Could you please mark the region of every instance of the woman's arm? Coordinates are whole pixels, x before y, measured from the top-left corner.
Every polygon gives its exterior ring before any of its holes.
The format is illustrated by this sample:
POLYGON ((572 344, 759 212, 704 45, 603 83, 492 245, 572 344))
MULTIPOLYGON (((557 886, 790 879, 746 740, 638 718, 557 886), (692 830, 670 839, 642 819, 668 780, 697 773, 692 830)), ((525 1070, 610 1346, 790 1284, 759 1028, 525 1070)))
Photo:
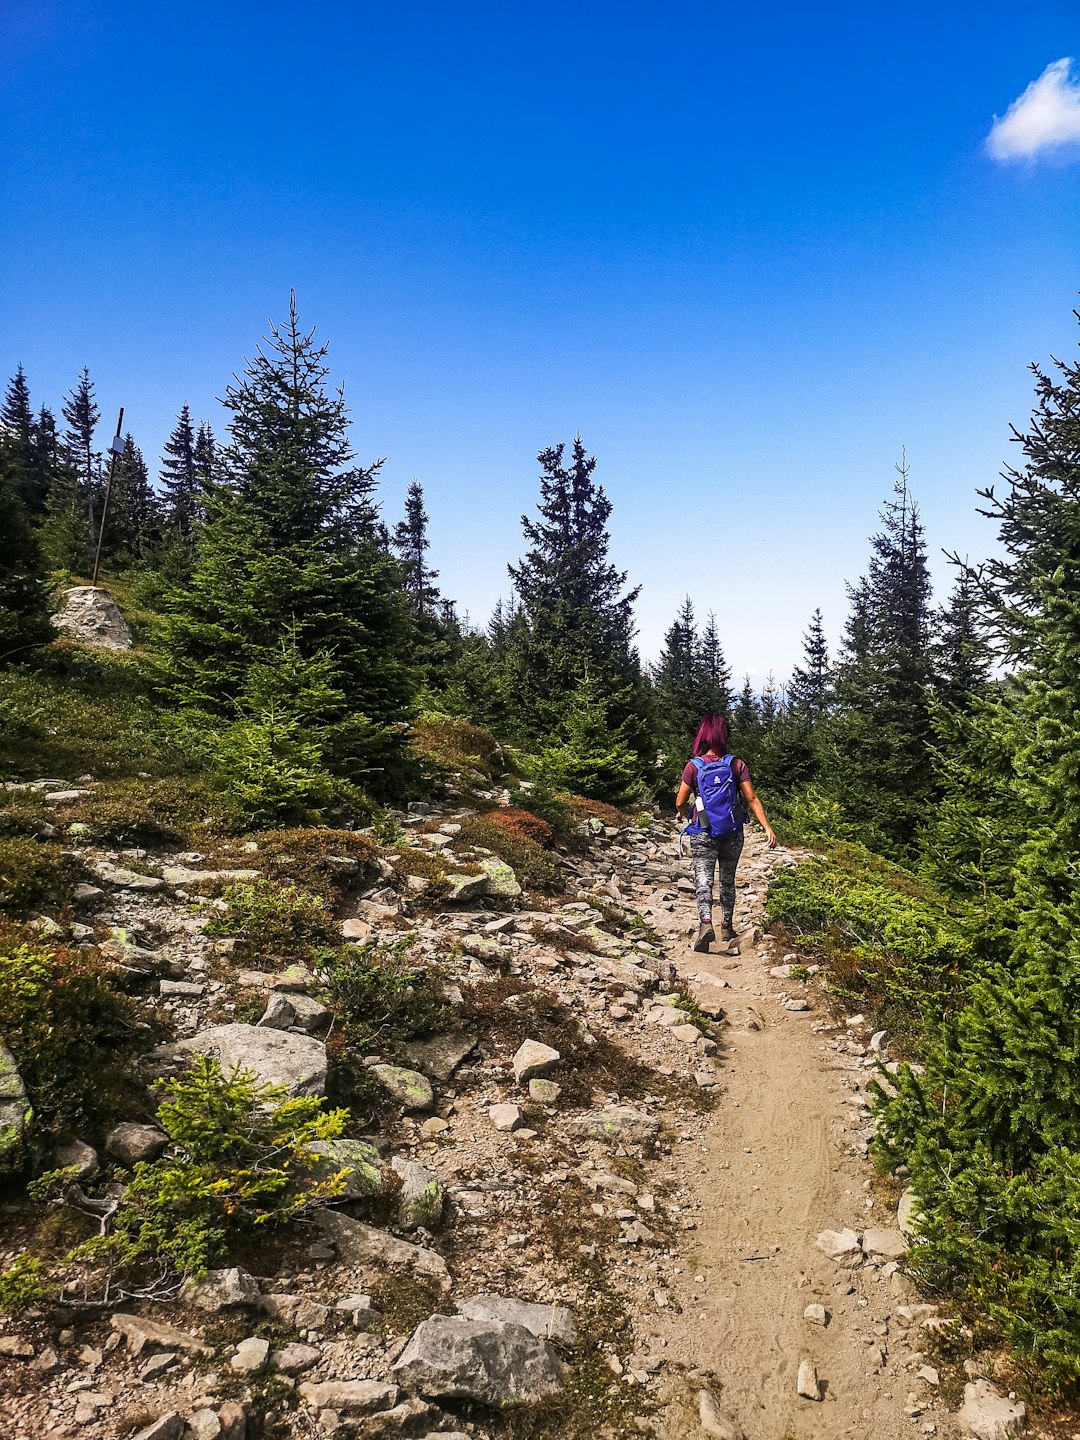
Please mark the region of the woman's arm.
POLYGON ((747 780, 740 783, 739 790, 748 808, 764 829, 770 848, 776 848, 778 843, 777 838, 768 820, 764 807, 755 792, 751 782, 747 780))
POLYGON ((680 822, 685 818, 683 813, 687 802, 692 793, 691 787, 686 782, 682 782, 679 789, 676 800, 676 805, 677 817, 680 822))

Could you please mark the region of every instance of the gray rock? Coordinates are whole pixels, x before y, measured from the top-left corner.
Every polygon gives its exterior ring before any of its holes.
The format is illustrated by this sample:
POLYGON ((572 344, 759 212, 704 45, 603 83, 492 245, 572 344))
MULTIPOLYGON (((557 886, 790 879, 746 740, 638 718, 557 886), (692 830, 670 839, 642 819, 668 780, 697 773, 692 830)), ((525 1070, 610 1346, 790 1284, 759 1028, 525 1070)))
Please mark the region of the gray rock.
POLYGON ((812 1323, 817 1325, 826 1326, 828 1322, 828 1313, 823 1305, 819 1303, 811 1303, 805 1307, 803 1314, 803 1318, 812 1323))
POLYGON ((144 1428, 139 1430, 131 1440, 181 1440, 186 1426, 185 1422, 181 1415, 174 1411, 163 1415, 144 1428))
POLYGON ((281 1349, 274 1351, 271 1357, 271 1363, 275 1369, 285 1374, 299 1374, 311 1368, 320 1358, 319 1350, 309 1345, 294 1342, 285 1345, 281 1349))
POLYGON ((349 1314, 355 1329, 365 1331, 371 1329, 382 1319, 382 1312, 375 1308, 369 1295, 360 1295, 345 1296, 335 1304, 335 1310, 349 1314))
POLYGON ((253 1336, 245 1339, 237 1345, 229 1363, 232 1370, 242 1374, 255 1374, 265 1366, 269 1357, 270 1343, 266 1338, 253 1336))
POLYGON ((211 869, 199 870, 184 866, 163 866, 162 871, 163 882, 172 887, 182 887, 208 881, 221 884, 246 882, 258 878, 261 872, 255 869, 246 868, 228 869, 211 869))
POLYGON ((562 1392, 565 1386, 565 1366, 550 1344, 519 1324, 434 1315, 417 1328, 393 1370, 406 1388, 430 1399, 470 1399, 497 1409, 517 1403, 531 1403, 562 1392))
POLYGON ((1022 1434, 1026 1424, 1026 1408, 1021 1402, 1010 1400, 986 1379, 978 1379, 964 1386, 964 1402, 958 1414, 959 1424, 978 1440, 1009 1440, 1009 1437, 1022 1434))
POLYGON ((26 1131, 33 1114, 24 1084, 11 1051, 0 1043, 0 1173, 19 1169, 25 1157, 24 1147, 26 1131))
POLYGON ((530 1098, 533 1102, 547 1106, 555 1105, 561 1092, 561 1086, 555 1082, 542 1078, 537 1077, 530 1080, 528 1086, 530 1098))
POLYGON ((331 1019, 331 1011, 315 999, 305 995, 275 991, 269 1000, 265 1012, 257 1023, 257 1027, 285 1030, 292 1028, 298 1028, 311 1032, 331 1019))
POLYGON ((397 1238, 334 1210, 318 1211, 313 1219, 316 1225, 334 1246, 340 1259, 347 1264, 406 1271, 434 1283, 441 1289, 449 1290, 451 1283, 445 1261, 436 1252, 397 1238))
POLYGON ((862 1237, 862 1248, 865 1254, 873 1259, 885 1262, 902 1258, 909 1246, 898 1229, 871 1228, 864 1231, 862 1237))
POLYGON ((489 879, 487 874, 452 873, 447 877, 450 884, 450 889, 447 895, 447 903, 462 903, 480 898, 487 894, 489 879))
POLYGON ((69 588, 64 591, 60 607, 52 619, 57 628, 72 636, 83 644, 95 648, 119 651, 131 649, 133 644, 131 631, 121 611, 110 595, 99 587, 84 585, 69 588))
POLYGON ((655 1137, 659 1130, 659 1123, 651 1116, 630 1106, 611 1105, 574 1117, 569 1123, 569 1130, 582 1137, 615 1143, 643 1143, 655 1137))
POLYGON ((918 1197, 912 1189, 908 1188, 904 1190, 898 1203, 897 1212, 897 1228, 902 1236, 909 1242, 913 1241, 917 1238, 919 1231, 918 1223, 921 1215, 918 1197))
POLYGON ((567 1307, 554 1304, 536 1304, 493 1294, 482 1294, 460 1301, 456 1307, 459 1314, 470 1320, 506 1322, 523 1326, 539 1338, 557 1341, 568 1346, 573 1346, 577 1339, 575 1323, 572 1313, 567 1307))
POLYGON ((415 1068, 432 1079, 444 1084, 448 1082, 460 1064, 476 1047, 476 1037, 467 1035, 445 1034, 414 1042, 404 1047, 404 1058, 415 1068))
POLYGON ((111 1327, 125 1338, 129 1353, 136 1359, 146 1347, 199 1355, 208 1355, 212 1353, 211 1347, 194 1337, 173 1327, 142 1317, 119 1312, 112 1315, 110 1321, 111 1327))
POLYGON ((720 1409, 718 1402, 710 1390, 703 1389, 698 1392, 698 1401, 699 1417, 702 1434, 712 1440, 746 1440, 745 1434, 736 1422, 720 1409))
POLYGON ((132 1122, 122 1122, 107 1133, 105 1148, 108 1154, 126 1166, 156 1160, 164 1151, 168 1144, 168 1136, 157 1126, 132 1122))
POLYGON ((512 1063, 515 1081, 521 1085, 534 1077, 543 1076, 559 1063, 561 1057, 558 1051, 537 1041, 526 1039, 514 1055, 512 1063))
POLYGON ((216 1313, 227 1308, 250 1307, 260 1307, 263 1298, 257 1282, 246 1270, 237 1267, 207 1271, 199 1281, 189 1281, 185 1289, 188 1296, 197 1307, 209 1313, 216 1313))
POLYGON ((828 1230, 819 1233, 815 1240, 816 1247, 830 1258, 841 1264, 854 1265, 861 1261, 863 1253, 859 1235, 851 1229, 845 1229, 839 1232, 828 1230))
POLYGON ((52 791, 45 796, 45 803, 51 805, 63 805, 72 804, 90 796, 93 792, 88 789, 69 789, 52 791))
POLYGON ((315 1173, 322 1180, 345 1170, 344 1187, 339 1198, 347 1200, 377 1196, 386 1192, 386 1182, 379 1153, 374 1146, 364 1140, 340 1139, 313 1142, 309 1148, 318 1155, 324 1157, 316 1166, 315 1173))
POLYGON ((800 1397, 814 1401, 821 1401, 823 1397, 820 1383, 816 1368, 813 1362, 805 1358, 799 1365, 797 1377, 797 1392, 800 1397))
POLYGON ((370 1072, 393 1099, 407 1111, 421 1111, 430 1110, 434 1103, 434 1093, 431 1083, 424 1074, 395 1065, 379 1064, 370 1067, 370 1072))
POLYGON ((329 1307, 304 1295, 269 1293, 262 1296, 262 1309, 282 1326, 299 1331, 321 1330, 326 1324, 330 1313, 329 1307))
POLYGON ((435 1175, 418 1162, 396 1155, 391 1162, 391 1167, 401 1180, 401 1189, 399 1203, 399 1221, 403 1229, 412 1230, 421 1227, 430 1230, 437 1229, 442 1221, 444 1200, 443 1187, 435 1175))
POLYGON ((368 1414, 389 1409, 397 1403, 400 1393, 397 1386, 369 1380, 304 1382, 299 1387, 300 1398, 311 1408, 319 1410, 329 1409, 347 1414, 368 1414))
POLYGON ((326 1078, 326 1051, 323 1043, 310 1037, 237 1023, 209 1028, 183 1040, 156 1048, 150 1058, 166 1065, 179 1064, 198 1054, 217 1059, 226 1076, 236 1067, 254 1072, 261 1082, 284 1087, 290 1096, 320 1095, 324 1093, 326 1078))
POLYGON ((104 860, 93 860, 91 867, 96 876, 105 884, 120 889, 136 892, 152 893, 165 888, 165 881, 158 877, 146 876, 104 860))
POLYGON ((484 893, 489 898, 500 900, 510 900, 519 898, 523 892, 512 867, 503 861, 493 857, 485 857, 480 862, 480 867, 484 874, 486 881, 484 893))
POLYGON ((488 1110, 488 1116, 497 1132, 510 1133, 521 1127, 524 1118, 520 1106, 508 1102, 491 1105, 488 1110))

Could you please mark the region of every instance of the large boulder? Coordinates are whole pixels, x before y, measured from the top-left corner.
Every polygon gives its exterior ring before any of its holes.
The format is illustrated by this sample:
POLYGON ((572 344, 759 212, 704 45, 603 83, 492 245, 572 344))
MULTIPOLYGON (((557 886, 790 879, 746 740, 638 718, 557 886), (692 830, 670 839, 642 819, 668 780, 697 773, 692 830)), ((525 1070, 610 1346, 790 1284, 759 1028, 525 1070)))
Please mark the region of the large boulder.
POLYGON ((238 1023, 207 1028, 193 1036, 153 1050, 151 1059, 167 1067, 178 1066, 196 1056, 207 1056, 218 1061, 225 1076, 237 1067, 253 1072, 262 1083, 283 1086, 291 1097, 322 1095, 325 1089, 327 1065, 325 1044, 309 1036, 238 1023))
POLYGON ((565 1365, 551 1345, 522 1325, 496 1320, 479 1321, 437 1314, 420 1324, 394 1367, 394 1374, 404 1388, 430 1399, 462 1399, 475 1401, 497 1409, 520 1403, 532 1403, 562 1392, 565 1386, 565 1365))
POLYGON ((24 1143, 27 1126, 33 1115, 25 1087, 12 1054, 5 1045, 0 1044, 0 1173, 19 1169, 24 1157, 24 1143))
POLYGON ((127 650, 132 648, 133 641, 130 629, 116 602, 103 589, 86 585, 69 588, 64 593, 60 608, 53 617, 56 627, 89 646, 111 650, 127 650))

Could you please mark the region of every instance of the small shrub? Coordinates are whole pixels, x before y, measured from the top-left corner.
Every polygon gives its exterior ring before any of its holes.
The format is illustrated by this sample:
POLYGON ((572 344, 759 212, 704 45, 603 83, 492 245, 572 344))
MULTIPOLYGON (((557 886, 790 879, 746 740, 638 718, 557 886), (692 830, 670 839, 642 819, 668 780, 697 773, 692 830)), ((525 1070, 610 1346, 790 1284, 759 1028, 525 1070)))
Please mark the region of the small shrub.
POLYGON ((87 838, 98 843, 132 846, 178 846, 203 844, 207 837, 227 832, 234 827, 235 815, 225 796, 211 786, 205 777, 192 775, 153 779, 125 779, 105 782, 86 798, 58 809, 58 818, 64 823, 76 822, 87 827, 87 838))
POLYGON ((441 770, 461 774, 472 781, 488 781, 503 772, 505 764, 501 747, 491 732, 460 717, 427 711, 420 716, 413 728, 411 747, 417 756, 432 763, 441 770))
POLYGON ((601 801, 578 795, 570 795, 568 799, 569 808, 574 820, 580 823, 592 819, 596 819, 606 826, 622 829, 633 824, 633 816, 625 811, 601 801))
POLYGON ((39 1303, 48 1297, 49 1290, 44 1262, 40 1258, 28 1253, 22 1253, 6 1271, 0 1272, 0 1315, 14 1315, 39 1303))
POLYGON ((224 1076, 217 1062, 202 1056, 188 1075, 161 1083, 164 1097, 156 1115, 171 1144, 158 1161, 137 1164, 114 1218, 112 1232, 80 1244, 68 1257, 159 1288, 167 1278, 197 1275, 228 1256, 234 1244, 262 1231, 277 1228, 342 1194, 345 1172, 325 1173, 325 1159, 312 1146, 339 1137, 349 1117, 346 1111, 324 1111, 319 1097, 289 1098, 284 1087, 262 1084, 253 1073, 238 1068, 224 1076))
POLYGON ((338 938, 332 914, 324 900, 293 887, 261 879, 249 882, 237 882, 226 887, 222 897, 225 908, 222 914, 207 926, 207 934, 240 938, 258 949, 285 954, 306 951, 317 945, 333 945, 338 938))
POLYGON ((9 936, 0 938, 0 1034, 11 1049, 28 1092, 38 1125, 47 1131, 95 1132, 119 1111, 136 1102, 129 1058, 137 1048, 146 1048, 148 1026, 131 1000, 119 993, 105 964, 93 949, 38 949, 9 936))
POLYGON ((48 902, 63 901, 71 887, 71 876, 57 847, 27 838, 0 838, 0 909, 12 916, 24 916, 33 908, 48 902))
POLYGON ((348 1050, 358 1053, 374 1050, 390 1051, 406 1041, 446 1028, 452 1021, 451 1011, 442 993, 442 976, 430 969, 408 961, 408 953, 416 937, 409 935, 396 942, 347 947, 327 968, 325 980, 332 1004, 337 1012, 348 1050))
POLYGON ((492 812, 483 816, 469 818, 464 821, 456 843, 484 848, 491 851, 512 867, 523 885, 540 891, 551 891, 557 888, 560 873, 554 860, 539 844, 496 823, 492 812))
POLYGON ((370 872, 378 849, 369 839, 352 831, 321 828, 271 829, 249 837, 258 847, 259 862, 311 895, 317 896, 332 905, 363 881, 370 872), (334 866, 333 860, 338 857, 356 862, 356 871, 351 875, 334 866))
POLYGON ((512 838, 526 840, 545 849, 550 845, 554 836, 554 828, 550 823, 527 810, 511 806, 492 810, 485 813, 483 818, 486 822, 503 830, 512 838))
POLYGON ((417 876, 428 882, 425 893, 428 899, 435 901, 443 899, 449 892, 450 886, 445 860, 440 854, 409 846, 388 857, 397 877, 417 876))

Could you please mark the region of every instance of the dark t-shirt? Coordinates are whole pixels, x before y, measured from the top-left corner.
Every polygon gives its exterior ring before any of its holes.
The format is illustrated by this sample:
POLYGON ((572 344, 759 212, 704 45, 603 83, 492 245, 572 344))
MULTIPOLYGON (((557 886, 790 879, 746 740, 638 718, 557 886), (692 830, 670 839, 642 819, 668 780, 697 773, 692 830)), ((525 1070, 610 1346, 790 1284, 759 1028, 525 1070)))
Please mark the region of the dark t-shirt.
MULTIPOLYGON (((732 774, 737 787, 750 780, 749 770, 745 762, 737 757, 732 757, 732 774)), ((685 767, 681 780, 692 789, 696 791, 697 768, 691 760, 685 767)))

